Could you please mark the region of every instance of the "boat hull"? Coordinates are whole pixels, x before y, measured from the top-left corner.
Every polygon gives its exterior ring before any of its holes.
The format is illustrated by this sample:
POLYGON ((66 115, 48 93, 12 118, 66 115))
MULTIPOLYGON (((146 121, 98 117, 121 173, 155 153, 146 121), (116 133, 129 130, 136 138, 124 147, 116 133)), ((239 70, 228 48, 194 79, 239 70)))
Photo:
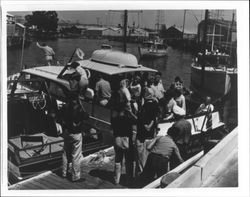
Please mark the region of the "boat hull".
POLYGON ((222 69, 214 69, 209 67, 204 70, 204 83, 202 88, 201 84, 203 72, 201 68, 193 65, 191 67, 191 87, 194 91, 203 92, 212 96, 222 96, 228 93, 231 88, 236 88, 235 83, 238 81, 234 79, 238 77, 236 72, 228 72, 222 69))

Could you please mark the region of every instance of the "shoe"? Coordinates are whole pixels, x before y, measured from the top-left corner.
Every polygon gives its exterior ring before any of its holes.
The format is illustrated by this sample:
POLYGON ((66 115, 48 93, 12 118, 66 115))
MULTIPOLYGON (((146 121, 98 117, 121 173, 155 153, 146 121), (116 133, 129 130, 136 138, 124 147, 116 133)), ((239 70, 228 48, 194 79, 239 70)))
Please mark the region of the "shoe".
POLYGON ((75 183, 76 182, 83 182, 87 179, 83 178, 79 178, 81 179, 73 180, 71 181, 75 183))

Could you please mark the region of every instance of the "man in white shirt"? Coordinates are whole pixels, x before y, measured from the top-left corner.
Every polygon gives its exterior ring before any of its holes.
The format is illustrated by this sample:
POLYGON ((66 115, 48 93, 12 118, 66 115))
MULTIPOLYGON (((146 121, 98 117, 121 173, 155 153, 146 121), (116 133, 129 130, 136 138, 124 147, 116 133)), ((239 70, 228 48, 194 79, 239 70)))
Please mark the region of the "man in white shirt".
POLYGON ((54 59, 55 53, 53 49, 44 43, 43 42, 42 47, 38 42, 36 43, 37 47, 38 47, 44 52, 45 58, 46 61, 48 66, 50 66, 53 59, 54 59))
POLYGON ((207 96, 204 103, 202 103, 196 111, 196 115, 197 114, 204 112, 209 112, 207 111, 212 112, 213 112, 214 108, 214 107, 211 103, 211 97, 209 96, 207 96))

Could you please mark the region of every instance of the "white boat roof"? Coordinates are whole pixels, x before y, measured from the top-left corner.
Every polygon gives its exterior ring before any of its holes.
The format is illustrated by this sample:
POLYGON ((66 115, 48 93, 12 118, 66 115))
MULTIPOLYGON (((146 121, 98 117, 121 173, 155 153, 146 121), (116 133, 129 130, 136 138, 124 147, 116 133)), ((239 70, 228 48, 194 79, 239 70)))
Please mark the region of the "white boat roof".
MULTIPOLYGON (((88 60, 82 60, 78 61, 82 67, 95 71, 109 75, 114 75, 122 73, 136 72, 140 71, 145 72, 157 72, 157 70, 156 70, 139 65, 138 64, 137 59, 134 55, 127 53, 126 53, 119 51, 106 50, 100 49, 102 50, 97 50, 93 52, 92 57, 88 60)), ((23 72, 31 74, 38 76, 58 82, 67 86, 68 86, 68 81, 57 77, 64 67, 62 66, 43 66, 41 67, 35 67, 23 70, 23 72)), ((69 70, 65 72, 72 72, 69 70)))
POLYGON ((84 60, 78 61, 82 67, 109 75, 114 75, 122 73, 134 72, 138 72, 142 71, 147 72, 156 72, 158 71, 138 64, 137 58, 134 55, 120 51, 106 50, 100 49, 102 50, 97 50, 93 52, 92 57, 88 60, 84 60))
POLYGON ((69 85, 69 83, 68 81, 57 77, 64 67, 62 66, 44 66, 40 67, 35 67, 23 70, 22 72, 23 72, 34 75, 38 76, 54 81, 58 82, 67 86, 69 85))

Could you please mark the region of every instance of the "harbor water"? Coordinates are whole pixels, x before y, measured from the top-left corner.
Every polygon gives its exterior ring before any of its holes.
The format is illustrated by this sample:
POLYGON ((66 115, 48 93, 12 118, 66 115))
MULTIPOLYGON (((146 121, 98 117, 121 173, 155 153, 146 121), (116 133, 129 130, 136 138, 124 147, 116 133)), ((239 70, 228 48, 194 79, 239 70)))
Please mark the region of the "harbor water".
MULTIPOLYGON (((165 88, 169 87, 171 83, 177 75, 183 79, 185 86, 189 87, 190 83, 190 66, 192 62, 192 53, 185 53, 177 50, 173 50, 170 46, 168 49, 168 56, 160 58, 154 59, 144 59, 140 60, 138 50, 138 44, 131 44, 127 43, 127 52, 131 53, 136 56, 140 63, 145 66, 159 70, 162 74, 163 81, 165 88)), ((53 48, 56 54, 56 58, 63 66, 67 63, 75 49, 75 48, 79 47, 85 54, 85 58, 88 59, 91 55, 94 50, 100 49, 102 44, 107 44, 111 45, 113 49, 118 50, 123 50, 123 43, 105 40, 89 39, 58 39, 53 41, 48 41, 45 43, 53 48)), ((24 49, 23 58, 23 64, 27 66, 27 68, 32 67, 39 65, 43 65, 45 63, 44 60, 43 52, 37 47, 35 42, 34 42, 24 49)), ((8 49, 7 58, 7 74, 10 75, 20 71, 21 67, 21 49, 8 49)), ((74 57, 76 58, 76 54, 74 57)))

